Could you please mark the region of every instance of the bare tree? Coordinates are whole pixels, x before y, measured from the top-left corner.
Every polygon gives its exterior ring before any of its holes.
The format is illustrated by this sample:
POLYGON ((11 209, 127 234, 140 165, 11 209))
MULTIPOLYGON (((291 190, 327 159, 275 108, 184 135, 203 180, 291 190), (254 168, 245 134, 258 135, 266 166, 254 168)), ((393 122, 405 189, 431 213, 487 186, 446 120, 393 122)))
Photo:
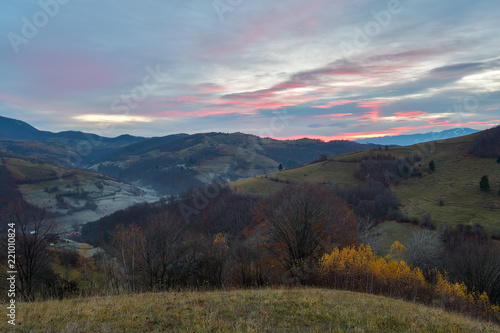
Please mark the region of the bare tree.
POLYGON ((443 257, 444 268, 449 272, 450 278, 456 281, 462 281, 472 290, 480 292, 486 291, 492 303, 500 304, 500 251, 497 246, 486 233, 483 227, 479 225, 472 226, 468 226, 457 225, 454 230, 449 227, 444 233, 446 244, 446 250, 443 257))
POLYGON ((257 214, 259 221, 266 231, 269 248, 272 254, 285 269, 292 272, 302 280, 305 278, 304 271, 309 265, 336 246, 357 243, 356 221, 351 211, 346 208, 343 202, 324 186, 305 183, 288 186, 276 193, 263 200, 257 214))
POLYGON ((375 221, 372 216, 368 215, 369 216, 359 217, 357 219, 357 229, 359 241, 366 244, 369 243, 370 239, 370 231, 375 225, 375 221))
POLYGON ((126 228, 121 224, 112 235, 112 240, 117 253, 117 259, 123 266, 127 286, 130 291, 136 291, 136 286, 137 262, 138 254, 139 254, 144 243, 144 237, 140 228, 133 224, 126 228))
POLYGON ((44 279, 51 274, 49 245, 57 240, 59 236, 59 227, 56 221, 50 217, 47 211, 33 206, 25 202, 16 202, 9 205, 4 221, 15 224, 16 232, 16 260, 15 265, 18 276, 18 291, 21 296, 26 299, 34 299, 35 295, 43 289, 44 279))
POLYGON ((160 213, 147 217, 146 226, 143 232, 144 242, 140 254, 141 256, 140 269, 144 276, 150 289, 157 288, 165 288, 169 266, 171 266, 172 255, 171 251, 173 246, 180 238, 183 228, 183 224, 182 219, 166 212, 160 212, 160 213))
POLYGON ((426 229, 419 228, 414 230, 413 231, 413 236, 406 244, 406 258, 408 262, 415 266, 417 266, 426 271, 438 266, 443 250, 441 240, 441 235, 437 232, 426 229))

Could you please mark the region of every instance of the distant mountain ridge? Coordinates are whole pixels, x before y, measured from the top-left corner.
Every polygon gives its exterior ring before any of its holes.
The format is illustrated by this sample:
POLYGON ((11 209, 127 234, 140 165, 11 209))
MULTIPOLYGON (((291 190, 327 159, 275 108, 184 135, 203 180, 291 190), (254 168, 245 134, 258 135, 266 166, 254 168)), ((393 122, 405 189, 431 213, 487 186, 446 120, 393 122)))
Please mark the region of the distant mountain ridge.
POLYGON ((95 134, 80 132, 82 131, 64 131, 56 133, 48 131, 42 131, 23 121, 6 117, 0 116, 0 138, 6 138, 20 140, 36 140, 45 142, 54 139, 81 140, 92 140, 95 142, 121 142, 129 144, 144 140, 146 138, 127 135, 121 135, 115 138, 103 137, 95 134))
POLYGON ((74 131, 55 133, 39 130, 25 122, 0 116, 0 154, 14 154, 16 158, 41 160, 48 163, 91 170, 130 182, 136 185, 152 188, 162 195, 181 193, 194 186, 200 186, 216 181, 228 181, 265 174, 277 170, 280 164, 286 169, 309 163, 314 159, 345 153, 379 147, 372 144, 362 144, 346 140, 325 142, 320 140, 307 139, 293 140, 278 140, 242 133, 220 133, 174 134, 161 137, 145 138, 125 135, 115 138, 107 138, 92 134, 74 131))
POLYGON ((405 146, 431 141, 447 139, 463 136, 479 132, 479 130, 468 128, 455 128, 453 129, 446 130, 439 132, 431 132, 420 134, 401 135, 395 136, 387 136, 374 138, 360 139, 354 140, 355 142, 362 143, 369 143, 383 145, 394 145, 405 146))
POLYGON ((117 149, 132 144, 146 140, 146 138, 127 135, 123 135, 113 138, 104 137, 95 134, 76 131, 64 131, 56 133, 48 131, 42 131, 25 122, 10 118, 0 116, 0 148, 16 153, 35 155, 39 157, 45 156, 47 161, 73 167, 83 167, 92 164, 94 160, 111 153, 117 149))

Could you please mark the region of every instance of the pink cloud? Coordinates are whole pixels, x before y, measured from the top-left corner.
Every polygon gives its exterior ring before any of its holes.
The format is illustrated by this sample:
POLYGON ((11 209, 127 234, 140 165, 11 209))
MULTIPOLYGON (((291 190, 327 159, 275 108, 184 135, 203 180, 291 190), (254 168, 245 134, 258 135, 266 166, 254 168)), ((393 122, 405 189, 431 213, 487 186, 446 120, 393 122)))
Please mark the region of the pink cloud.
POLYGON ((199 94, 206 95, 210 94, 219 93, 226 90, 226 88, 222 86, 212 83, 206 83, 202 84, 199 84, 191 86, 196 90, 197 90, 199 94))
POLYGON ((500 108, 489 108, 487 109, 486 110, 486 111, 497 110, 500 108))
POLYGON ((417 111, 410 111, 408 112, 395 112, 394 115, 399 118, 407 118, 412 119, 427 114, 427 112, 417 111))
POLYGON ((362 116, 357 119, 363 121, 367 120, 371 120, 373 122, 378 122, 378 120, 380 113, 380 105, 387 104, 391 104, 391 102, 387 101, 371 101, 369 102, 359 102, 357 106, 359 108, 370 108, 371 110, 372 111, 366 113, 362 116))
POLYGON ((349 116, 353 116, 355 114, 351 113, 341 113, 339 114, 334 114, 322 115, 318 115, 312 116, 315 118, 336 118, 349 116))

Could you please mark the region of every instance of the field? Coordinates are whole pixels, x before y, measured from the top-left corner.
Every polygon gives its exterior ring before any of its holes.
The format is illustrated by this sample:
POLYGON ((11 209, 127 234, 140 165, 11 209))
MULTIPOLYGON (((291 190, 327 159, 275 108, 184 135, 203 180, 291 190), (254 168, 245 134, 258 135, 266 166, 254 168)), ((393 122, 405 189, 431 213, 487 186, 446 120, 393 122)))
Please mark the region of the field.
POLYGON ((500 186, 500 166, 494 158, 481 158, 468 155, 467 150, 477 133, 463 137, 426 143, 405 147, 391 147, 387 150, 375 150, 339 155, 327 161, 263 176, 235 181, 230 185, 238 191, 263 195, 269 194, 285 186, 287 182, 304 182, 323 183, 328 185, 349 186, 361 184, 353 175, 359 159, 369 154, 391 154, 400 157, 417 153, 424 158, 414 168, 421 173, 421 177, 411 177, 390 188, 399 200, 400 210, 412 218, 421 219, 424 214, 429 213, 437 227, 446 224, 454 225, 461 224, 468 225, 481 224, 490 232, 500 232, 500 197, 498 193, 500 186), (483 175, 488 175, 491 188, 489 193, 480 192, 479 181, 483 175), (429 172, 428 164, 432 159, 435 163, 436 169, 433 173, 429 172))
POLYGON ((74 226, 97 220, 102 217, 135 204, 155 201, 159 199, 152 191, 142 190, 113 178, 93 172, 52 165, 45 163, 34 163, 26 160, 14 158, 5 158, 5 165, 16 180, 22 183, 17 187, 27 202, 45 208, 58 215, 58 220, 65 231, 70 231, 74 226), (85 192, 85 195, 75 196, 74 192, 85 192), (87 206, 92 203, 92 207, 87 206))
POLYGON ((176 292, 87 298, 59 301, 38 302, 19 304, 17 308, 17 325, 14 332, 162 332, 167 331, 182 332, 500 332, 500 327, 491 323, 479 321, 436 308, 432 308, 383 297, 342 291, 307 288, 305 289, 273 289, 203 292, 176 292))

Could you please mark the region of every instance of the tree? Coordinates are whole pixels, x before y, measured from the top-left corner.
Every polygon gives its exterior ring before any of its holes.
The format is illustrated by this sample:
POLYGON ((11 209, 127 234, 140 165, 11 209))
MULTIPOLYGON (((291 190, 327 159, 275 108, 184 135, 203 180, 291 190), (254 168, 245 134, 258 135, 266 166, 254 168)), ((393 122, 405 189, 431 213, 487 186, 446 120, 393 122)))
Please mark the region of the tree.
POLYGON ((127 286, 130 291, 136 291, 136 278, 138 271, 138 265, 137 265, 139 254, 144 247, 144 236, 142 230, 133 223, 126 228, 122 225, 118 226, 112 236, 113 245, 114 245, 117 252, 117 259, 123 266, 124 270, 124 274, 126 278, 127 286))
POLYGON ((432 172, 436 171, 435 170, 435 164, 434 160, 431 160, 429 163, 429 170, 432 172))
POLYGON ((414 266, 419 267, 425 271, 427 271, 437 266, 442 253, 441 244, 441 236, 439 233, 429 230, 420 228, 413 231, 413 237, 410 238, 406 244, 407 251, 406 254, 406 260, 414 266))
POLYGON ((282 163, 280 163, 278 168, 280 172, 281 171, 283 170, 283 166, 282 163))
POLYGON ((458 225, 453 229, 449 228, 443 233, 445 244, 445 252, 443 258, 444 267, 449 273, 452 280, 457 282, 462 281, 466 284, 469 290, 474 290, 480 293, 484 291, 487 293, 492 303, 500 303, 500 251, 488 235, 482 226, 478 225, 472 226, 469 225, 465 226, 458 225))
POLYGON ((180 238, 182 230, 182 221, 179 217, 170 215, 166 212, 161 212, 146 218, 146 226, 142 233, 144 240, 143 246, 140 249, 141 260, 139 262, 139 269, 143 277, 143 279, 149 289, 163 289, 168 287, 168 269, 172 259, 171 257, 172 247, 180 238))
POLYGON ((307 268, 315 263, 321 256, 335 247, 357 243, 356 221, 352 212, 346 208, 343 202, 324 186, 304 183, 287 186, 276 193, 263 200, 257 212, 258 221, 264 228, 267 239, 268 248, 271 254, 281 265, 284 269, 290 272, 302 282, 307 278, 307 268))
POLYGON ((15 224, 16 234, 16 254, 15 269, 18 273, 17 286, 18 291, 22 298, 33 300, 36 294, 44 292, 48 286, 49 282, 47 280, 53 273, 50 263, 50 255, 49 246, 57 240, 59 236, 59 227, 56 221, 50 217, 47 211, 33 206, 23 201, 10 204, 8 209, 4 221, 15 224))
POLYGON ((500 156, 498 156, 497 159, 497 163, 499 163, 500 165, 500 156))
POLYGON ((487 175, 484 175, 481 179, 479 185, 480 183, 480 190, 484 192, 489 192, 490 190, 490 188, 489 179, 487 175))

